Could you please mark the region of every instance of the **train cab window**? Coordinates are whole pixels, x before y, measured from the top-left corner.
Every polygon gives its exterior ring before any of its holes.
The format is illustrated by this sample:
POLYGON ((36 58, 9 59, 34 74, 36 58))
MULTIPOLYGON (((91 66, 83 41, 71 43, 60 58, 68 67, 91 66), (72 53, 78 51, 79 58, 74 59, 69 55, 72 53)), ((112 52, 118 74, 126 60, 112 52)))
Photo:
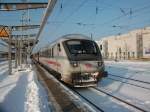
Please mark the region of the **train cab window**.
POLYGON ((95 44, 96 43, 91 42, 93 41, 83 40, 70 40, 66 42, 68 48, 71 54, 97 54, 98 52, 98 50, 95 44))
POLYGON ((59 52, 61 52, 61 48, 60 44, 57 44, 57 48, 59 52))

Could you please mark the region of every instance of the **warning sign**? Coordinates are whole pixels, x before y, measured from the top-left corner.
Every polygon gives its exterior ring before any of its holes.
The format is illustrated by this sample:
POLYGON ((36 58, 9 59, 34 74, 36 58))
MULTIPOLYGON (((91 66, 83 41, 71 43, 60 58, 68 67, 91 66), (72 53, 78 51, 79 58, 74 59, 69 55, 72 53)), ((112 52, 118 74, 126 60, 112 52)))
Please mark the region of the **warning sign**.
POLYGON ((0 38, 8 38, 10 33, 9 34, 9 29, 5 27, 0 27, 0 38))

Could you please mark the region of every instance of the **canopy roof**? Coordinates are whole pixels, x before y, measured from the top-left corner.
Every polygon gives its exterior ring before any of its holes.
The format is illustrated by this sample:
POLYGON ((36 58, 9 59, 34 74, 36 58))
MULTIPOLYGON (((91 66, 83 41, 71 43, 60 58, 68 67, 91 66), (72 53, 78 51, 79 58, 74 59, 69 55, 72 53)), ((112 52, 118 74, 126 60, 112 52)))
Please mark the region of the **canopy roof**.
POLYGON ((22 10, 31 9, 42 8, 46 8, 48 3, 46 3, 40 2, 42 3, 38 2, 34 2, 30 3, 24 2, 26 3, 0 3, 0 11, 11 11, 22 10))

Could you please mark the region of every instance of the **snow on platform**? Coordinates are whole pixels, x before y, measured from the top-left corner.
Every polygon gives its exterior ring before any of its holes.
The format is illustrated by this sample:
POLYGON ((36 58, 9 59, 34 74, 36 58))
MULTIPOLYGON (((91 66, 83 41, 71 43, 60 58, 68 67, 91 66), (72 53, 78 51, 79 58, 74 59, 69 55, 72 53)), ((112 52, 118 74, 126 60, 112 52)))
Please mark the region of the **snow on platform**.
POLYGON ((0 66, 0 112, 47 112, 51 111, 49 107, 46 94, 44 90, 40 84, 38 82, 35 73, 31 68, 24 67, 22 68, 25 68, 20 71, 16 69, 13 69, 13 73, 12 75, 8 75, 8 65, 6 64, 7 65, 0 66))

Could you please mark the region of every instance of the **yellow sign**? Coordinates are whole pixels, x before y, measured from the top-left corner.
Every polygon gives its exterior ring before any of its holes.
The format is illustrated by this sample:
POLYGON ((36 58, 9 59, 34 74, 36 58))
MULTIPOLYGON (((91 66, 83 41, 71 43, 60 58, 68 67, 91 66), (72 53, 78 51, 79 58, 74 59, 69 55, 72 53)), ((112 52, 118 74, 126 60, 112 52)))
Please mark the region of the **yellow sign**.
POLYGON ((8 38, 10 33, 9 32, 8 28, 4 27, 0 27, 0 38, 8 38))

